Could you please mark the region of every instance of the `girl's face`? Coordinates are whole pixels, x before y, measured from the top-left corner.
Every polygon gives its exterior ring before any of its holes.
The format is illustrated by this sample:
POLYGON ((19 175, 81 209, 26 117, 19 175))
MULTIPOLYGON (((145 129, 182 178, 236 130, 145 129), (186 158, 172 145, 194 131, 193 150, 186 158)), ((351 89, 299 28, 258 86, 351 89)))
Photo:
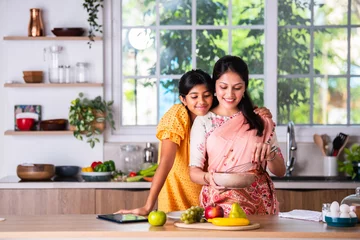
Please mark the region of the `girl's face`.
POLYGON ((237 106, 243 97, 246 89, 245 83, 242 79, 236 72, 228 71, 221 76, 216 82, 216 95, 219 102, 219 107, 222 111, 223 114, 227 114, 232 115, 239 111, 237 106))
POLYGON ((204 84, 200 84, 193 87, 185 97, 180 96, 180 99, 183 104, 187 107, 190 112, 191 119, 194 120, 196 116, 202 116, 206 114, 209 110, 212 104, 213 96, 213 94, 208 90, 204 84))

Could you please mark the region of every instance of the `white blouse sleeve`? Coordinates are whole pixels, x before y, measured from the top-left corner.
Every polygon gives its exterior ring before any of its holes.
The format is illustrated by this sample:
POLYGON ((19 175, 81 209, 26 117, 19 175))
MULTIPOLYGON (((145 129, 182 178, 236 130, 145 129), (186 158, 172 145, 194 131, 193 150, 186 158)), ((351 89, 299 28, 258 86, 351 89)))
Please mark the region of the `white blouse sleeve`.
POLYGON ((206 115, 204 116, 198 116, 194 121, 191 129, 190 140, 190 166, 203 168, 206 160, 206 129, 204 120, 205 120, 206 115))

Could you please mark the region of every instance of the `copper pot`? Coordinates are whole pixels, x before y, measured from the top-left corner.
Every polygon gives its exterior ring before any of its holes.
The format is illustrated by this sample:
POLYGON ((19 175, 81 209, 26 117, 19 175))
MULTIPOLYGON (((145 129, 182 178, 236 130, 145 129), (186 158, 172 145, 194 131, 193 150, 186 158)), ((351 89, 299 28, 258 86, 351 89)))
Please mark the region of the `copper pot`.
POLYGON ((50 180, 55 174, 55 166, 51 164, 24 164, 22 165, 18 165, 17 168, 17 174, 20 179, 25 180, 33 180, 31 181, 38 180, 50 180))
POLYGON ((32 37, 45 36, 43 23, 42 18, 41 9, 36 8, 32 8, 31 10, 30 8, 30 19, 28 27, 28 36, 32 37))

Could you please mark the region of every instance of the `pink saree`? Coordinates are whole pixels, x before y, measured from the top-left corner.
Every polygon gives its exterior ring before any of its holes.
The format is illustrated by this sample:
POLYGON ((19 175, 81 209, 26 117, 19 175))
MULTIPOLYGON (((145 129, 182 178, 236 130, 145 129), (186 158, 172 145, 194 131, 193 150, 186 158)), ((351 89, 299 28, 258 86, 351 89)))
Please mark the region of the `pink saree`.
MULTIPOLYGON (((265 142, 270 143, 274 131, 275 125, 271 119, 264 118, 264 133, 262 137, 256 136, 256 130, 252 130, 248 131, 249 127, 244 117, 240 112, 226 120, 210 119, 214 127, 206 137, 206 146, 208 157, 208 172, 224 172, 231 167, 250 162, 255 143, 260 142, 265 142)), ((278 202, 275 193, 275 189, 272 181, 269 175, 264 169, 266 169, 266 161, 260 169, 252 169, 256 174, 256 181, 250 186, 243 189, 219 189, 209 186, 203 186, 200 196, 200 202, 203 208, 213 203, 223 207, 226 216, 228 215, 232 202, 238 202, 245 212, 249 215, 258 214, 256 215, 273 214, 278 214, 278 202)))

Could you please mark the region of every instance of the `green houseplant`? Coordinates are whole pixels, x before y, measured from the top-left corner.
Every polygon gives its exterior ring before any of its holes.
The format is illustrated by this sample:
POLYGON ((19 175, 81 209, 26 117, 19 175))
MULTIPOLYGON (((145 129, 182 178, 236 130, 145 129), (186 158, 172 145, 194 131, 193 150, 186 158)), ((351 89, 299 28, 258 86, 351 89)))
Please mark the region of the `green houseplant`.
POLYGON ((345 161, 338 161, 339 171, 340 172, 344 172, 350 176, 354 179, 356 178, 360 178, 359 170, 360 156, 360 145, 358 144, 354 144, 349 148, 344 148, 345 157, 345 161))
POLYGON ((94 147, 96 142, 100 142, 96 136, 102 133, 105 128, 105 122, 109 123, 112 129, 115 129, 115 124, 113 118, 113 108, 112 110, 113 101, 106 102, 105 100, 102 100, 101 96, 97 96, 96 98, 92 99, 85 98, 83 93, 79 93, 79 97, 73 100, 70 107, 69 116, 70 129, 74 131, 73 136, 79 140, 83 140, 83 134, 87 139, 87 141, 90 145, 92 149, 94 147))
POLYGON ((103 8, 103 0, 84 0, 83 5, 83 6, 86 10, 88 14, 88 18, 87 20, 90 26, 89 32, 88 33, 89 41, 88 43, 90 49, 91 47, 92 42, 94 42, 95 32, 99 32, 102 33, 102 25, 98 24, 98 17, 99 9, 102 8, 103 8))

